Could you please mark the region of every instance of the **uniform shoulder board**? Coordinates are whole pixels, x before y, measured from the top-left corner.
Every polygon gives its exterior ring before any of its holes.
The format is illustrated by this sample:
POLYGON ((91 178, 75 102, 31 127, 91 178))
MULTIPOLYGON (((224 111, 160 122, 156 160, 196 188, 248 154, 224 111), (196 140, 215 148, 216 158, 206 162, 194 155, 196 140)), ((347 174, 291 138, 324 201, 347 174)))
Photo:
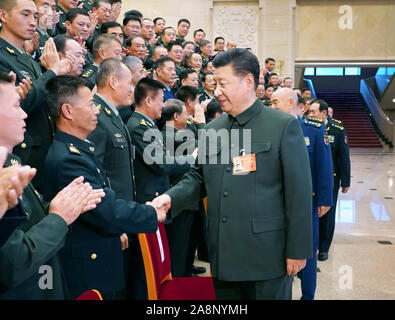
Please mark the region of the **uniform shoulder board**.
POLYGON ((332 120, 338 123, 338 124, 342 124, 342 121, 335 119, 332 118, 332 120))
POLYGON ((89 70, 82 75, 82 77, 87 78, 93 73, 93 70, 91 69, 89 70))
POLYGON ((105 110, 106 114, 110 116, 111 115, 111 111, 105 107, 104 108, 104 112, 105 110))
POLYGON ((320 126, 321 128, 322 124, 317 122, 306 120, 304 120, 305 124, 308 125, 319 128, 320 126))
POLYGON ((194 123, 192 121, 188 119, 187 122, 187 124, 191 124, 190 125, 194 123))
POLYGON ((99 105, 96 105, 97 109, 100 111, 102 107, 101 104, 97 104, 99 105))
POLYGON ((8 47, 6 47, 6 50, 11 54, 15 55, 15 50, 8 47))
POLYGON ((149 126, 145 119, 141 119, 140 124, 145 126, 149 126))
POLYGON ((322 120, 317 118, 309 117, 308 116, 307 120, 319 123, 322 123, 322 120))
POLYGON ((344 127, 340 125, 338 125, 334 123, 332 123, 332 127, 334 127, 340 130, 344 130, 344 127))
POLYGON ((70 152, 70 153, 77 154, 81 154, 79 150, 72 144, 70 144, 69 143, 68 148, 70 152))

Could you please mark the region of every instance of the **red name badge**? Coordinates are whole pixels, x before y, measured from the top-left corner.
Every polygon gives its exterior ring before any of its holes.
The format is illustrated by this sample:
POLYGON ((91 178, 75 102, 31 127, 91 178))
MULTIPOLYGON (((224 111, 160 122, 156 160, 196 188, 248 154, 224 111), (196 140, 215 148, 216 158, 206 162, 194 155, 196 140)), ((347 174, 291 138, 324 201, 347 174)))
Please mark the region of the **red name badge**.
POLYGON ((233 160, 233 175, 238 175, 247 174, 250 172, 252 172, 256 171, 256 165, 255 154, 249 154, 249 155, 234 157, 233 160))

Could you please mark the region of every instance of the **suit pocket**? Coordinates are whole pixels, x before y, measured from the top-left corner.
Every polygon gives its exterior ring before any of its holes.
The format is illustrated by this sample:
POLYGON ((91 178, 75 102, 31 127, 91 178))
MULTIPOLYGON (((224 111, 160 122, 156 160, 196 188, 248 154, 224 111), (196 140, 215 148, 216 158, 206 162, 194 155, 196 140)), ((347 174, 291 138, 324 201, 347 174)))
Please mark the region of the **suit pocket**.
POLYGON ((251 149, 251 153, 253 153, 257 154, 262 152, 266 152, 270 150, 271 148, 271 142, 258 142, 256 143, 252 143, 251 149))
POLYGON ((280 230, 285 228, 285 218, 280 216, 281 217, 261 218, 253 218, 252 223, 252 229, 254 234, 255 234, 272 231, 280 230))

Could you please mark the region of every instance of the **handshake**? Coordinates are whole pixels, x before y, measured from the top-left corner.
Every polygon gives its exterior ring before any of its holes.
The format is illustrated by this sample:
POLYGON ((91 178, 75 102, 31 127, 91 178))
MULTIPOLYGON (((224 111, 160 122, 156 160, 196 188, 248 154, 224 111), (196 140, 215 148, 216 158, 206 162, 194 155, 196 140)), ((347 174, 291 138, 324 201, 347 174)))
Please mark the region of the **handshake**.
POLYGON ((164 222, 166 218, 166 214, 167 212, 171 207, 171 200, 170 196, 166 194, 163 194, 159 196, 152 200, 152 202, 146 202, 146 205, 149 205, 155 208, 156 212, 157 212, 158 222, 164 222))

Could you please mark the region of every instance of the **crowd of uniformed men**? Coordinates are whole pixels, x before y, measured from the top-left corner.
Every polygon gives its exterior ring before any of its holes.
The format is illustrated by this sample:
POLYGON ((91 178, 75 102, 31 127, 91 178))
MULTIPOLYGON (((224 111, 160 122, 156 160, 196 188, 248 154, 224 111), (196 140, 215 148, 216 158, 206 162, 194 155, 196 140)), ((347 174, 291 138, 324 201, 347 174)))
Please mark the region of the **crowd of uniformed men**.
POLYGON ((339 188, 345 193, 350 187, 350 167, 347 137, 342 123, 333 118, 325 101, 312 98, 310 88, 295 89, 291 78, 274 74, 275 60, 269 57, 260 65, 250 48, 238 49, 234 40, 217 37, 213 42, 207 39, 204 30, 195 28, 192 41, 185 41, 192 24, 186 19, 180 19, 176 27, 167 26, 163 17, 150 18, 135 10, 127 11, 119 25, 122 0, 0 0, 0 156, 1 214, 5 214, 0 223, 0 299, 74 299, 89 289, 98 289, 105 299, 148 299, 144 266, 137 234, 156 232, 159 223, 164 221, 171 255, 173 277, 196 276, 207 271, 194 265, 196 250, 200 260, 210 262, 217 298, 267 298, 290 299, 289 278, 297 274, 302 282, 302 299, 315 299, 317 260, 327 260, 334 231, 337 196, 339 188), (252 129, 251 155, 241 148, 232 164, 192 165, 199 158, 201 130, 206 128, 252 129), (52 270, 51 289, 41 287, 42 266, 50 266, 52 270), (240 285, 241 293, 235 296, 229 283, 240 285), (183 143, 188 146, 181 155, 174 152, 183 143), (207 213, 202 200, 207 195, 207 213), (147 148, 156 149, 154 153, 146 152, 147 148))

